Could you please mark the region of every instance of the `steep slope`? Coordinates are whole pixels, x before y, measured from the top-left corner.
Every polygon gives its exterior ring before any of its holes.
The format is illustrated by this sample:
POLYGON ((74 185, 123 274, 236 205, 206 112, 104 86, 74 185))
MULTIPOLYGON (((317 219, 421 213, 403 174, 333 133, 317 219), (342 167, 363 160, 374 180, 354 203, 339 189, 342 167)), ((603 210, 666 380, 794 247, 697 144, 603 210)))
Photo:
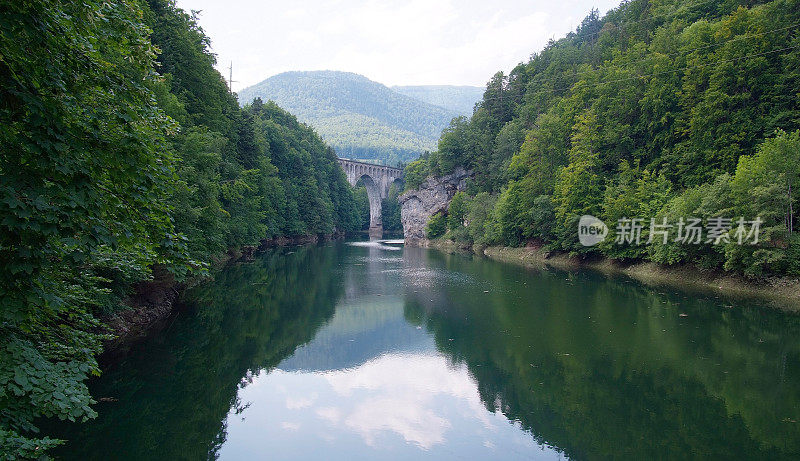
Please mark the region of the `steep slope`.
POLYGON ((390 88, 397 92, 433 105, 439 106, 455 112, 460 115, 469 116, 472 114, 474 106, 482 97, 484 91, 484 87, 466 86, 438 85, 423 85, 419 86, 394 86, 390 88))
POLYGON ((43 459, 59 441, 36 428, 49 422, 84 421, 97 416, 86 380, 100 371, 96 357, 109 337, 102 333, 126 325, 128 334, 156 321, 170 312, 178 285, 194 275, 205 275, 207 267, 233 249, 259 246, 263 240, 280 237, 308 237, 354 230, 359 216, 351 189, 332 151, 313 131, 273 104, 254 105, 242 111, 215 67, 209 43, 193 16, 178 8, 173 0, 150 0, 129 2, 3 2, 0 29, 0 123, 3 146, 0 167, 0 333, 0 459, 43 459))
POLYGON ((258 97, 265 101, 271 100, 295 115, 302 121, 313 126, 323 139, 334 147, 340 156, 390 164, 416 159, 423 151, 434 149, 440 133, 457 113, 398 93, 381 84, 357 74, 332 71, 312 71, 308 72, 287 72, 272 77, 239 92, 239 102, 246 105, 258 97))
MULTIPOLYGON (((436 152, 406 167, 406 185, 413 190, 429 176, 444 176, 460 167, 475 173, 465 194, 456 195, 444 213, 430 218, 428 237, 443 235, 467 243, 519 246, 533 241, 551 251, 593 255, 626 261, 647 260, 666 265, 688 264, 760 277, 767 275, 800 275, 799 189, 800 177, 800 41, 800 0, 705 2, 630 0, 601 17, 595 9, 575 31, 552 43, 506 75, 499 72, 491 79, 470 120, 459 119, 444 131, 436 152), (578 235, 582 215, 593 215, 609 226, 605 241, 591 246, 578 235), (700 221, 706 239, 689 242, 682 234, 683 219, 691 217, 700 221), (631 239, 626 225, 639 219, 645 226, 631 239), (746 240, 747 230, 760 238, 746 240)), ((416 211, 406 206, 402 214, 416 211)))

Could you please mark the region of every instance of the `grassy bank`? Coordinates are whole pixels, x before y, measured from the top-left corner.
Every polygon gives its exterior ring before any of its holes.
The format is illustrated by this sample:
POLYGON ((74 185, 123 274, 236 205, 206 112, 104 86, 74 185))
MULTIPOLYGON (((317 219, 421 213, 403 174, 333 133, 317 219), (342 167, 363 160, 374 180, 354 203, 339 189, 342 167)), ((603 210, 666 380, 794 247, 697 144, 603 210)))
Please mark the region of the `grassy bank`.
POLYGON ((414 242, 419 246, 431 248, 450 253, 467 252, 499 261, 516 264, 535 269, 545 269, 552 268, 569 271, 587 269, 602 272, 608 275, 622 275, 654 287, 671 287, 683 290, 736 298, 746 298, 762 303, 767 307, 774 308, 790 312, 800 312, 800 279, 789 277, 775 277, 760 279, 752 279, 736 274, 718 271, 703 270, 692 265, 665 266, 650 262, 641 262, 626 264, 607 258, 587 259, 572 257, 565 253, 553 254, 536 247, 467 246, 448 240, 439 239, 414 242))

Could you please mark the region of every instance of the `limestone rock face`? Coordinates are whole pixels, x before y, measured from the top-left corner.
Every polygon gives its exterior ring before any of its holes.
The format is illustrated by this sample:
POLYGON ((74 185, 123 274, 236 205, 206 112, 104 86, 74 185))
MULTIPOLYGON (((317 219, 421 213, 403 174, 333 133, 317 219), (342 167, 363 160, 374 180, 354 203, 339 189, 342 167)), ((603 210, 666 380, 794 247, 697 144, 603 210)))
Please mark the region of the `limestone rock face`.
POLYGON ((447 210, 451 200, 458 191, 464 190, 467 178, 471 177, 471 172, 459 167, 451 174, 441 177, 429 177, 417 189, 408 191, 397 197, 401 207, 401 218, 406 244, 419 244, 426 240, 425 228, 431 216, 438 212, 447 210))

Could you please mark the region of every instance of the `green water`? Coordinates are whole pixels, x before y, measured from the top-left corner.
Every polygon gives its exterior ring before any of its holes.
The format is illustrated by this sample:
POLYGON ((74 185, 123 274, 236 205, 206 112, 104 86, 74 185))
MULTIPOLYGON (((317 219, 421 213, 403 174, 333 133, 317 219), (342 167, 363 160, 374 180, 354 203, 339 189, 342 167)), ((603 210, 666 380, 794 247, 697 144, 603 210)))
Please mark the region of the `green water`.
POLYGON ((70 442, 55 454, 68 459, 462 459, 686 459, 776 459, 800 457, 800 319, 745 302, 648 288, 631 281, 585 272, 532 271, 475 257, 442 254, 434 251, 362 243, 277 250, 221 272, 214 282, 190 292, 191 307, 108 366, 102 377, 90 383, 100 417, 89 423, 58 428, 70 442))

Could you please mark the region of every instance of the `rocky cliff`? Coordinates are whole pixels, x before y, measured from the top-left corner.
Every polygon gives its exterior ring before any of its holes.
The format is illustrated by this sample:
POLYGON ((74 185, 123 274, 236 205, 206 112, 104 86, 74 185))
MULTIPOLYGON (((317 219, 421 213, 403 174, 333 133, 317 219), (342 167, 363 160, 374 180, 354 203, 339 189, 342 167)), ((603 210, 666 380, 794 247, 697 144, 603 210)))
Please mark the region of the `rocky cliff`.
POLYGON ((466 180, 472 173, 458 167, 452 174, 441 177, 429 177, 417 189, 406 191, 398 198, 401 208, 401 218, 406 244, 418 244, 426 239, 425 228, 431 216, 440 211, 446 211, 455 193, 465 188, 466 180))

